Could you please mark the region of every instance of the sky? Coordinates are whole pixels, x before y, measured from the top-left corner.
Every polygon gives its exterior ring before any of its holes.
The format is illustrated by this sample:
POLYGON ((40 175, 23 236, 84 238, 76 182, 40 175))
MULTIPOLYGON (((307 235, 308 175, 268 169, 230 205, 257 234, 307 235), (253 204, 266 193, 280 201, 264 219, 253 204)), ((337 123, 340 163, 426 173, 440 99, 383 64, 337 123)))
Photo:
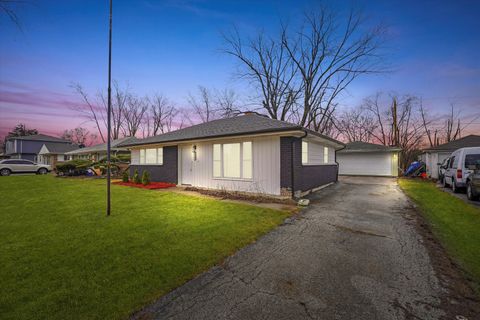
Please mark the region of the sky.
MULTIPOLYGON (((127 85, 139 95, 163 93, 181 107, 186 105, 189 92, 195 92, 199 85, 218 89, 231 88, 243 95, 248 95, 251 89, 235 76, 236 61, 222 53, 222 32, 228 32, 235 25, 243 34, 253 34, 262 28, 269 34, 278 30, 279 21, 296 21, 303 11, 315 6, 316 1, 186 0, 146 0, 128 1, 114 0, 112 77, 122 85, 127 85)), ((20 21, 21 29, 0 13, 0 138, 20 122, 45 134, 58 135, 64 130, 80 126, 96 131, 75 109, 82 103, 71 87, 72 83, 79 83, 90 93, 107 90, 108 25, 108 0, 68 0, 64 1, 32 0, 16 6, 15 10, 20 21)), ((385 74, 360 77, 352 83, 340 101, 344 108, 357 106, 365 98, 379 91, 419 95, 432 117, 444 114, 453 102, 465 122, 474 120, 463 135, 480 132, 480 100, 480 1, 469 0, 445 1, 378 0, 374 1, 331 1, 330 6, 342 13, 352 6, 363 10, 372 26, 381 22, 389 27, 385 56, 391 71, 385 74)))

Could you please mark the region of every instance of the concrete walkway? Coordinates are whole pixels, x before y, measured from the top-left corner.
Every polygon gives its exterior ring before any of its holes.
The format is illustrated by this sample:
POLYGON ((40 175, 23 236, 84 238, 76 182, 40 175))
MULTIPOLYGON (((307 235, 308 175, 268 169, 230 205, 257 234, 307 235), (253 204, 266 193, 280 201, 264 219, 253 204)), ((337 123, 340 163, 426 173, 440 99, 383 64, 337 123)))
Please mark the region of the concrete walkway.
POLYGON ((222 265, 215 267, 170 293, 133 316, 138 319, 379 319, 439 319, 446 315, 440 296, 445 293, 435 273, 422 239, 408 219, 412 209, 406 197, 399 189, 394 179, 358 179, 344 179, 339 183, 312 195, 310 207, 255 243, 239 251, 222 265))

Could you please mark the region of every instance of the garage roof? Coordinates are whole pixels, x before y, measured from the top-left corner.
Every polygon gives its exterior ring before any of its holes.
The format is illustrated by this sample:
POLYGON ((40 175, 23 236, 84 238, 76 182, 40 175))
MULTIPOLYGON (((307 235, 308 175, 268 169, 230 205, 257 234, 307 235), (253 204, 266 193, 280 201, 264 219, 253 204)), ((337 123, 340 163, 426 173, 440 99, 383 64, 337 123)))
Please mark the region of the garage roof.
POLYGON ((464 137, 438 146, 425 149, 423 150, 426 151, 447 151, 452 152, 458 149, 466 147, 480 147, 480 135, 469 135, 464 137))
POLYGON ((358 141, 353 142, 347 143, 345 148, 337 152, 342 153, 363 153, 368 152, 397 152, 402 150, 401 148, 392 146, 387 146, 383 145, 364 142, 358 141))

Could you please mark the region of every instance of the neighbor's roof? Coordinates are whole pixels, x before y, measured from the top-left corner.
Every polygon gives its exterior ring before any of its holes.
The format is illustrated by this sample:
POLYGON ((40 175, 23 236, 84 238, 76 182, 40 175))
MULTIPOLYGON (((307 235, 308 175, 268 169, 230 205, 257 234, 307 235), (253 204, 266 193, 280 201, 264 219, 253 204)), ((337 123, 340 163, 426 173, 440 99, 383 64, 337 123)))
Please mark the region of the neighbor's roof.
POLYGON ((70 143, 70 141, 66 140, 56 137, 46 135, 42 134, 39 134, 35 135, 23 136, 15 137, 11 137, 7 139, 10 140, 22 140, 35 141, 54 142, 61 142, 70 143))
MULTIPOLYGON (((98 144, 93 146, 82 148, 78 148, 78 146, 75 150, 65 153, 68 155, 81 154, 85 154, 99 152, 106 152, 107 148, 107 143, 101 143, 103 144, 98 144)), ((111 141, 111 149, 116 150, 121 150, 123 145, 123 144, 137 141, 138 140, 134 137, 127 137, 119 139, 118 139, 111 141)))
POLYGON ((452 152, 458 149, 466 147, 480 147, 480 136, 478 135, 469 135, 462 138, 437 146, 425 149, 423 150, 426 151, 450 151, 452 152))
POLYGON ((47 142, 44 144, 48 150, 48 153, 51 154, 65 154, 66 152, 78 149, 78 145, 74 144, 63 144, 47 142))
POLYGON ((364 142, 358 141, 353 142, 347 143, 345 148, 337 152, 342 153, 349 153, 374 152, 390 152, 401 151, 402 149, 398 147, 387 146, 383 145, 364 142))
POLYGON ((310 134, 329 140, 337 144, 343 145, 343 143, 324 135, 306 129, 298 125, 282 121, 269 118, 265 116, 254 113, 249 113, 240 116, 216 120, 200 124, 144 139, 140 139, 132 143, 124 144, 126 146, 132 146, 161 143, 186 141, 191 140, 235 136, 249 134, 253 134, 299 130, 306 131, 310 134))

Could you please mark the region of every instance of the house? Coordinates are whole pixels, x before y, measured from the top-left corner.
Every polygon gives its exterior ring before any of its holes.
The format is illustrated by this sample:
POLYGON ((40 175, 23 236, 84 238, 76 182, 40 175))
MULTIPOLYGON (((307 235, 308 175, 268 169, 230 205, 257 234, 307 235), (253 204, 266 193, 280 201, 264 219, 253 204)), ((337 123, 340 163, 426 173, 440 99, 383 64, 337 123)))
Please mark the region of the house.
MULTIPOLYGON (((107 143, 103 143, 92 146, 83 148, 78 148, 74 150, 70 151, 65 154, 70 159, 86 159, 94 161, 98 161, 106 156, 107 150, 107 143)), ((111 141, 111 155, 116 156, 124 154, 126 155, 130 154, 130 151, 121 145, 133 142, 137 140, 135 137, 126 137, 124 138, 118 139, 111 141)))
POLYGON ((400 148, 396 147, 392 147, 376 144, 357 141, 346 144, 345 148, 337 152, 337 161, 339 164, 339 175, 355 175, 378 176, 384 176, 393 177, 398 176, 398 163, 400 148))
POLYGON ((480 135, 469 135, 464 137, 444 144, 429 148, 423 150, 422 154, 420 156, 420 160, 426 164, 426 172, 429 177, 434 179, 438 179, 439 164, 441 164, 446 158, 450 156, 452 152, 460 148, 469 147, 480 147, 480 135))
POLYGON ((238 117, 216 120, 152 137, 142 139, 127 145, 131 150, 132 156, 130 175, 137 169, 140 175, 145 169, 149 172, 153 181, 159 181, 204 188, 246 192, 279 196, 296 196, 327 184, 337 181, 338 166, 335 160, 335 151, 344 147, 342 143, 327 136, 309 130, 297 125, 273 119, 254 113, 247 113, 238 117))
POLYGON ((6 142, 6 146, 5 155, 11 158, 32 160, 36 162, 40 151, 45 143, 49 143, 53 149, 53 145, 71 145, 71 142, 60 138, 55 137, 41 134, 27 136, 13 137, 8 138, 6 142))
POLYGON ((52 166, 52 168, 55 168, 57 163, 67 161, 68 159, 66 152, 78 149, 78 145, 72 144, 62 144, 47 142, 43 144, 43 145, 38 154, 37 161, 39 163, 47 164, 52 166))

